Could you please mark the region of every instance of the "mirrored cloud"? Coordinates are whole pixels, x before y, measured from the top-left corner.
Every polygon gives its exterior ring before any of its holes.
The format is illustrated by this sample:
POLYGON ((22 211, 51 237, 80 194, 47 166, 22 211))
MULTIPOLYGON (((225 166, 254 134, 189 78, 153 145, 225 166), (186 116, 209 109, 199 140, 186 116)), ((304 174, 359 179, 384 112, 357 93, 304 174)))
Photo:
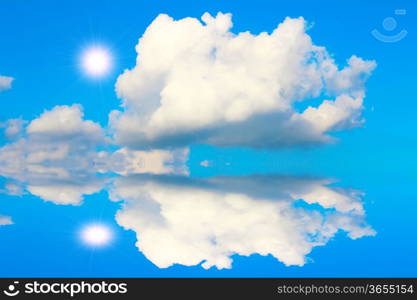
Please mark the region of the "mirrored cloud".
POLYGON ((0 175, 8 179, 1 192, 18 196, 29 193, 56 204, 80 205, 85 195, 90 195, 106 188, 112 201, 121 201, 121 207, 116 216, 116 221, 123 227, 137 232, 137 248, 157 266, 163 268, 176 264, 189 266, 201 264, 205 268, 230 268, 234 254, 246 256, 253 254, 271 255, 286 265, 305 265, 308 255, 314 247, 324 245, 339 231, 344 231, 352 239, 376 234, 366 222, 360 191, 330 186, 333 181, 329 179, 264 175, 233 177, 216 177, 201 179, 188 177, 187 162, 189 149, 143 151, 121 148, 112 152, 98 151, 99 146, 107 143, 99 125, 83 119, 80 106, 54 108, 28 124, 21 138, 0 148, 0 175), (59 129, 62 119, 71 124, 60 136, 59 129))
POLYGON ((231 268, 233 254, 248 256, 252 254, 271 255, 286 265, 305 265, 308 255, 314 247, 325 245, 338 231, 344 231, 352 239, 374 235, 375 231, 365 223, 361 192, 327 186, 332 182, 327 179, 261 175, 242 177, 218 177, 203 179, 194 179, 183 177, 161 176, 135 176, 116 178, 110 192, 110 198, 115 201, 123 201, 122 208, 116 215, 117 222, 125 228, 135 231, 137 235, 137 247, 151 261, 161 269, 177 264, 191 266, 200 264, 204 267, 231 268), (313 203, 319 206, 308 205, 313 203))
POLYGON ((248 32, 232 33, 231 14, 219 13, 214 17, 207 13, 202 16, 202 22, 194 18, 175 19, 161 13, 149 26, 136 46, 137 55, 136 66, 119 76, 116 86, 117 94, 123 101, 123 109, 110 113, 110 124, 114 129, 117 143, 133 148, 182 146, 194 143, 200 143, 221 146, 242 146, 254 148, 271 148, 328 143, 334 139, 327 132, 351 128, 362 124, 361 113, 363 108, 364 84, 376 64, 372 61, 366 61, 356 56, 352 56, 345 67, 339 68, 324 47, 314 45, 306 30, 306 21, 302 18, 287 18, 270 33, 263 32, 257 35, 248 32), (318 97, 325 94, 329 97, 316 107, 310 107, 298 113, 294 103, 318 97))
POLYGON ((98 124, 84 119, 81 105, 73 105, 71 106, 56 106, 52 110, 46 111, 37 118, 33 120, 25 127, 26 122, 13 120, 6 122, 10 126, 6 128, 6 133, 11 131, 11 127, 16 140, 0 148, 0 175, 9 179, 5 186, 4 192, 14 195, 22 195, 25 190, 46 200, 61 204, 80 204, 83 194, 90 194, 100 190, 104 180, 97 178, 93 167, 97 147, 106 143, 104 132, 98 124))
POLYGON ((158 149, 146 151, 132 150, 128 148, 122 148, 114 152, 99 152, 95 161, 95 165, 99 172, 103 173, 112 172, 121 175, 142 174, 146 173, 153 174, 180 174, 187 175, 189 172, 186 163, 188 159, 189 152, 189 148, 177 149, 171 151, 158 149))
MULTIPOLYGON (((91 169, 92 165, 88 157, 82 157, 80 153, 76 155, 68 153, 68 148, 64 146, 50 145, 44 144, 41 146, 30 141, 21 141, 14 145, 11 149, 7 146, 0 148, 0 175, 9 179, 3 190, 6 194, 21 196, 28 192, 41 198, 46 201, 50 201, 60 204, 80 204, 85 194, 91 194, 100 191, 106 179, 97 177, 93 170, 91 169), (28 146, 34 146, 35 152, 32 154, 26 152, 30 152, 30 148, 25 148, 28 146), (17 147, 19 152, 14 152, 17 147)), ((90 154, 90 158, 94 155, 90 154)))
POLYGON ((13 195, 23 195, 26 191, 47 201, 51 201, 58 204, 80 204, 84 196, 98 192, 102 189, 109 178, 102 176, 97 176, 97 173, 126 175, 144 173, 163 174, 167 173, 188 174, 188 170, 185 164, 188 158, 188 148, 171 151, 161 150, 137 151, 124 148, 113 151, 99 151, 98 149, 109 144, 109 140, 105 135, 104 130, 97 123, 84 119, 82 106, 77 104, 70 106, 58 106, 44 112, 37 118, 29 122, 12 120, 7 121, 6 134, 11 125, 20 129, 13 130, 15 134, 15 141, 0 147, 0 176, 9 178, 1 192, 13 195))
MULTIPOLYGON (((7 179, 0 192, 15 196, 30 194, 59 205, 81 205, 85 196, 106 189, 112 201, 120 201, 120 208, 115 218, 119 225, 136 233, 138 249, 158 267, 165 268, 177 264, 188 266, 200 265, 204 268, 231 268, 233 255, 271 255, 287 266, 305 264, 312 250, 329 242, 338 232, 343 231, 352 239, 375 235, 375 231, 366 223, 361 191, 332 186, 333 180, 321 178, 269 175, 199 178, 191 178, 187 166, 190 144, 201 143, 217 146, 234 146, 254 148, 272 148, 329 143, 335 139, 328 132, 356 127, 364 122, 361 116, 366 80, 375 67, 375 62, 352 56, 341 69, 324 47, 314 45, 307 32, 304 18, 287 18, 270 33, 252 34, 248 32, 232 33, 231 15, 219 13, 214 17, 205 13, 201 20, 187 18, 176 21, 166 15, 159 15, 147 29, 136 47, 138 55, 136 66, 120 75, 116 85, 117 94, 123 101, 121 110, 112 111, 109 116, 109 128, 103 128, 97 123, 84 118, 83 107, 78 104, 57 106, 45 111, 33 120, 11 119, 0 124, 9 142, 0 147, 0 175, 7 179), (295 108, 297 102, 319 97, 328 99, 300 111, 295 108), (111 139, 107 132, 115 133, 111 139)), ((0 75, 0 91, 10 88, 13 78, 0 75)), ((0 225, 13 224, 10 217, 0 216, 0 225)), ((203 167, 215 166, 217 161, 205 160, 199 164, 203 167)))

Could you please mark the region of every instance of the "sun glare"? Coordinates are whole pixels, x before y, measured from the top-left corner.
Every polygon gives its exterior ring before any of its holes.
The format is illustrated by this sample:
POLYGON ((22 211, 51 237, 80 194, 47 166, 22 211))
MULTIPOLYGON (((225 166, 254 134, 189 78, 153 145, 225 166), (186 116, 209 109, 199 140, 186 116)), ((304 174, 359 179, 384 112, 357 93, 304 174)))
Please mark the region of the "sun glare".
POLYGON ((109 51, 107 49, 100 47, 91 47, 84 52, 82 56, 82 67, 87 75, 94 77, 102 77, 106 75, 110 71, 112 64, 112 58, 109 51))
POLYGON ((82 229, 81 233, 81 237, 84 242, 88 245, 97 247, 98 246, 104 246, 110 243, 113 237, 113 236, 112 232, 108 226, 101 224, 89 224, 82 229))

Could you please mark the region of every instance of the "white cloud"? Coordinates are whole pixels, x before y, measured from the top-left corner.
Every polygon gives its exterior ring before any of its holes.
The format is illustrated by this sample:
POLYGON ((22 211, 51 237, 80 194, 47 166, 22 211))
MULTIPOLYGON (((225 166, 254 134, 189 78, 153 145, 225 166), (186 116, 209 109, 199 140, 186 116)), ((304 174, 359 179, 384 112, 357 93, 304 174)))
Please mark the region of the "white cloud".
POLYGON ((6 122, 7 128, 20 126, 19 130, 13 130, 13 134, 21 138, 0 148, 0 175, 9 178, 10 182, 6 183, 5 187, 1 192, 13 195, 22 195, 26 191, 41 198, 46 201, 51 201, 57 204, 71 204, 76 205, 82 202, 84 195, 92 194, 100 191, 108 180, 108 178, 98 177, 95 173, 115 173, 123 175, 142 173, 164 174, 171 173, 187 175, 188 171, 186 164, 189 150, 187 148, 170 151, 163 150, 137 151, 123 148, 113 152, 97 151, 98 147, 106 144, 107 140, 100 125, 89 120, 84 119, 81 105, 73 105, 71 106, 57 106, 33 120, 24 128, 24 122, 13 120, 6 122))
POLYGON ((271 148, 293 145, 328 142, 332 140, 326 133, 333 130, 339 130, 362 124, 360 118, 365 81, 376 64, 352 55, 345 68, 339 69, 324 47, 315 46, 305 31, 305 21, 301 18, 293 19, 287 18, 270 34, 264 32, 257 35, 246 32, 234 34, 229 31, 232 25, 230 14, 219 14, 214 18, 207 13, 202 16, 203 25, 198 19, 188 18, 176 21, 166 15, 159 15, 147 29, 136 47, 138 55, 135 67, 119 76, 116 86, 117 94, 123 101, 123 111, 113 111, 110 115, 110 124, 115 130, 116 139, 120 144, 140 148, 148 146, 163 147, 196 143, 205 143, 223 146, 241 146, 271 148), (316 97, 324 93, 336 99, 324 101, 318 108, 309 108, 303 112, 297 112, 294 108, 294 102, 316 97))
POLYGON ((100 125, 89 120, 84 120, 83 115, 84 117, 82 105, 77 104, 70 106, 65 105, 54 107, 51 111, 46 111, 38 118, 31 121, 27 128, 27 133, 33 137, 44 138, 50 140, 71 139, 71 138, 90 143, 101 143, 104 139, 104 134, 100 125))
POLYGON ((22 196, 24 194, 24 190, 22 186, 19 182, 13 181, 6 181, 4 185, 4 189, 0 189, 0 193, 4 193, 10 195, 18 196, 22 196))
POLYGON ((112 172, 122 175, 141 174, 147 173, 150 174, 177 174, 188 175, 189 173, 186 163, 188 159, 189 152, 189 148, 177 149, 173 151, 159 150, 139 151, 126 148, 122 148, 112 153, 104 152, 100 152, 95 162, 99 172, 103 173, 112 172))
POLYGON ((200 162, 200 165, 207 168, 207 167, 211 166, 211 162, 207 160, 204 160, 200 162))
POLYGON ((38 196, 46 201, 50 201, 60 204, 80 204, 85 194, 91 194, 100 191, 107 179, 94 176, 96 171, 93 164, 95 153, 91 149, 83 151, 68 142, 61 141, 57 143, 53 141, 39 143, 41 142, 29 139, 22 139, 15 143, 0 148, 0 175, 14 181, 6 183, 4 192, 11 195, 23 195, 25 189, 32 194, 38 196))
POLYGON ((51 178, 46 180, 36 181, 31 181, 26 188, 31 194, 37 196, 46 201, 50 201, 59 204, 67 205, 68 204, 77 205, 81 204, 85 195, 90 195, 99 192, 103 187, 107 180, 96 178, 78 178, 74 177, 69 180, 58 180, 51 178))
POLYGON ((372 70, 374 69, 376 65, 374 61, 365 61, 358 57, 354 55, 348 59, 348 66, 343 69, 339 71, 334 63, 334 61, 330 59, 322 63, 323 72, 327 90, 337 94, 337 93, 361 90, 363 90, 365 81, 370 75, 372 70))
POLYGON ((81 105, 73 105, 71 106, 56 106, 52 110, 44 112, 40 117, 33 120, 24 128, 25 122, 16 120, 6 121, 8 134, 21 137, 16 141, 0 148, 0 175, 12 179, 15 183, 6 184, 5 192, 12 195, 20 195, 24 193, 23 185, 30 193, 38 196, 47 201, 52 201, 59 204, 79 204, 82 200, 84 194, 91 194, 100 191, 105 181, 95 177, 94 159, 97 155, 97 146, 106 144, 106 140, 103 129, 97 124, 88 120, 84 120, 81 105))
POLYGON ((326 186, 330 180, 271 176, 233 177, 224 177, 195 180, 178 177, 157 176, 155 177, 137 176, 135 177, 117 178, 110 194, 111 199, 116 201, 124 200, 123 208, 116 215, 117 222, 122 226, 137 232, 137 248, 151 261, 159 267, 164 268, 177 264, 191 266, 200 264, 204 267, 230 268, 232 263, 231 256, 235 254, 246 256, 253 254, 271 255, 286 265, 305 265, 306 257, 314 247, 326 244, 339 230, 347 232, 348 236, 354 239, 376 234, 364 221, 364 212, 359 194, 326 186), (300 198, 309 203, 316 203, 323 207, 323 211, 314 207, 293 205, 300 198))
POLYGON ((315 203, 319 204, 324 208, 333 208, 343 213, 354 213, 359 215, 364 214, 364 210, 360 198, 364 194, 355 190, 349 190, 338 188, 330 188, 323 185, 316 184, 312 187, 307 192, 300 190, 296 190, 292 193, 292 197, 297 198, 301 198, 307 203, 311 204, 315 203))
MULTIPOLYGON (((270 254, 287 265, 304 265, 307 256, 315 246, 323 245, 342 229, 353 239, 375 234, 365 222, 360 192, 328 186, 330 180, 271 176, 223 177, 203 179, 193 179, 182 176, 167 174, 189 174, 186 165, 189 150, 185 148, 173 151, 161 150, 138 151, 127 148, 122 148, 114 152, 97 151, 99 146, 107 142, 103 132, 99 125, 83 118, 81 105, 55 107, 30 122, 20 135, 18 140, 0 148, 0 175, 10 179, 2 192, 14 195, 21 195, 27 192, 57 204, 79 205, 85 196, 95 193, 108 186, 111 180, 116 180, 110 192, 111 200, 123 200, 122 208, 117 214, 116 220, 121 226, 134 230, 138 237, 137 247, 158 267, 167 267, 174 264, 197 265, 201 263, 204 268, 215 266, 219 268, 231 268, 231 255, 270 254), (106 173, 117 173, 121 175, 142 174, 123 178, 110 179, 103 176, 97 176, 97 172, 106 173), (322 209, 306 205, 298 206, 293 203, 301 200, 308 204, 319 204, 322 209)), ((336 109, 352 99, 342 97, 335 102, 336 109)), ((318 111, 335 109, 322 104, 318 111)), ((297 118, 310 118, 310 113, 300 114, 297 118)), ((336 114, 332 114, 336 124, 342 119, 336 114)))
POLYGON ((361 111, 363 107, 362 105, 363 101, 361 95, 355 98, 345 95, 341 95, 333 101, 326 100, 321 103, 317 108, 309 107, 301 114, 295 113, 292 117, 292 121, 305 121, 312 125, 313 130, 317 132, 318 134, 327 130, 335 130, 345 128, 351 128, 360 125, 363 121, 360 117, 361 111))
POLYGON ((4 76, 0 75, 0 92, 3 91, 10 89, 12 87, 12 83, 14 79, 13 77, 4 76))
MULTIPOLYGON (((106 140, 103 129, 98 124, 88 120, 83 119, 82 107, 78 105, 70 106, 57 106, 50 111, 46 111, 38 118, 31 121, 25 129, 23 129, 22 137, 13 143, 7 144, 0 148, 0 170, 14 178, 13 171, 17 174, 22 173, 22 169, 32 168, 36 165, 47 164, 49 168, 56 169, 68 167, 71 169, 77 169, 88 168, 92 163, 96 154, 96 146, 105 144, 106 140)), ((14 123, 10 119, 7 123, 14 123)))
POLYGON ((26 121, 22 119, 18 118, 16 119, 10 119, 5 122, 5 124, 1 124, 0 128, 1 127, 5 127, 5 134, 8 139, 15 139, 21 136, 23 132, 26 121))
POLYGON ((12 219, 10 217, 6 216, 4 216, 0 215, 0 226, 3 225, 12 225, 13 223, 12 219))

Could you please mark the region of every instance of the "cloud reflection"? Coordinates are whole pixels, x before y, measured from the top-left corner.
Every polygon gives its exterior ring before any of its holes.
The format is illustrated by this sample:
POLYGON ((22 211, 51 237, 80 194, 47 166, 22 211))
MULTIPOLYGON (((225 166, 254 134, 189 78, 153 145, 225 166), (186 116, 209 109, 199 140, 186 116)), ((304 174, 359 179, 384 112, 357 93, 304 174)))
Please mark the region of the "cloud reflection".
POLYGON ((306 257, 314 247, 324 245, 339 231, 345 231, 350 238, 354 239, 375 234, 374 230, 364 222, 364 212, 359 192, 325 186, 331 182, 326 179, 262 175, 241 177, 217 177, 205 179, 196 179, 168 176, 133 176, 116 178, 110 192, 110 199, 117 201, 124 201, 116 216, 117 223, 126 228, 137 232, 137 248, 158 267, 165 268, 175 264, 190 266, 201 264, 205 268, 216 267, 220 269, 231 267, 233 254, 247 256, 252 254, 271 255, 286 265, 294 265, 303 266, 306 262, 306 257), (310 203, 318 204, 317 206, 307 205, 310 203))
MULTIPOLYGON (((374 235, 375 231, 366 223, 362 200, 363 192, 332 186, 333 180, 324 178, 274 175, 229 176, 205 178, 192 178, 186 165, 189 153, 187 148, 177 149, 173 151, 154 149, 143 151, 121 148, 111 151, 106 148, 109 142, 98 124, 84 119, 81 105, 55 107, 34 120, 10 143, 0 147, 0 175, 8 179, 0 191, 17 197, 28 193, 61 205, 80 205, 85 195, 93 194, 105 189, 112 201, 120 201, 120 208, 116 214, 116 220, 119 225, 136 233, 137 239, 136 246, 148 259, 162 269, 177 264, 188 266, 200 265, 204 268, 232 268, 232 255, 248 256, 252 254, 271 255, 286 265, 304 265, 310 252, 317 246, 323 246, 341 230, 352 239, 374 235)), ((11 224, 11 218, 1 217, 1 224, 11 224)))

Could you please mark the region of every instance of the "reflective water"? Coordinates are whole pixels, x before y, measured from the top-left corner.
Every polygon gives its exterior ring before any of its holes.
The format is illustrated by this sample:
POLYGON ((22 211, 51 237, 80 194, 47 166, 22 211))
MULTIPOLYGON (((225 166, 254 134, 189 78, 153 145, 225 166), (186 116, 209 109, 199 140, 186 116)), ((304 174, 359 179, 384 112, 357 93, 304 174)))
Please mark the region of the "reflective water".
MULTIPOLYGON (((10 196, 11 201, 22 202, 15 209, 27 210, 29 202, 38 223, 33 228, 20 216, 3 217, 3 236, 7 231, 6 224, 14 220, 20 231, 14 238, 21 239, 29 230, 32 240, 34 235, 43 236, 42 230, 54 232, 54 228, 42 229, 42 221, 55 217, 48 215, 51 208, 48 203, 63 207, 60 214, 66 217, 55 225, 71 229, 63 234, 57 232, 51 235, 54 240, 44 243, 45 248, 77 233, 83 223, 94 222, 113 224, 120 227, 117 231, 132 230, 135 238, 118 245, 117 252, 123 252, 128 242, 135 245, 138 251, 159 268, 166 268, 174 265, 197 266, 207 269, 214 267, 220 270, 232 268, 234 256, 268 255, 287 266, 302 266, 308 263, 310 254, 316 246, 324 246, 341 232, 350 239, 353 247, 356 239, 373 236, 377 233, 367 222, 363 201, 364 193, 359 190, 334 185, 335 179, 318 176, 304 176, 273 174, 261 174, 199 177, 191 176, 187 166, 188 150, 171 152, 166 150, 140 151, 95 152, 90 149, 79 149, 74 141, 49 144, 24 139, 2 148, 0 152, 0 174, 5 178, 2 193, 10 196), (108 199, 100 199, 101 205, 111 201, 115 203, 111 210, 115 215, 104 216, 102 212, 89 220, 83 221, 71 213, 99 196, 108 199), (66 155, 59 155, 61 150, 66 155)), ((109 249, 89 249, 95 253, 109 249)), ((80 238, 75 238, 72 242, 81 244, 80 238)), ((94 211, 101 206, 95 204, 94 211)))

